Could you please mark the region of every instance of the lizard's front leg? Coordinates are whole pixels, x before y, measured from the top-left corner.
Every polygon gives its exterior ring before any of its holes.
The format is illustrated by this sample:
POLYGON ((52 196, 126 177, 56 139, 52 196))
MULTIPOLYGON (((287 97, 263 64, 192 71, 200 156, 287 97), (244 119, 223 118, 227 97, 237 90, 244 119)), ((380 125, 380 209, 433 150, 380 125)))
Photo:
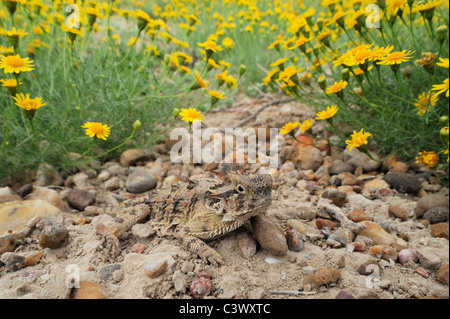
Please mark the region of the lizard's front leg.
MULTIPOLYGON (((122 235, 125 232, 132 228, 132 226, 138 223, 146 218, 150 211, 149 205, 145 204, 140 204, 138 205, 124 208, 122 213, 125 220, 123 222, 114 226, 108 231, 103 236, 101 244, 102 246, 106 244, 107 249, 112 256, 116 256, 119 251, 119 239, 122 235)), ((107 254, 105 254, 105 258, 107 258, 107 254)))
POLYGON ((200 239, 192 235, 187 234, 182 232, 181 237, 182 241, 187 250, 196 254, 200 256, 205 263, 210 262, 212 265, 217 266, 224 265, 225 262, 221 256, 212 248, 200 239))

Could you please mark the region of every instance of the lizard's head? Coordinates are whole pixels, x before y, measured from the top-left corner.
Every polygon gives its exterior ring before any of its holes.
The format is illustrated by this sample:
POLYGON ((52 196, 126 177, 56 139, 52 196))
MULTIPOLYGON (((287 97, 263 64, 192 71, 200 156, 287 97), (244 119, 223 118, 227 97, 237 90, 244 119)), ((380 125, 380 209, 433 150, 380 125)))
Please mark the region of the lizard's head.
POLYGON ((258 214, 266 209, 270 205, 272 200, 271 196, 272 188, 272 177, 267 174, 251 174, 245 175, 231 172, 229 175, 231 181, 227 184, 211 194, 211 198, 219 199, 220 197, 223 209, 219 214, 223 215, 223 221, 229 221, 246 220, 258 214))

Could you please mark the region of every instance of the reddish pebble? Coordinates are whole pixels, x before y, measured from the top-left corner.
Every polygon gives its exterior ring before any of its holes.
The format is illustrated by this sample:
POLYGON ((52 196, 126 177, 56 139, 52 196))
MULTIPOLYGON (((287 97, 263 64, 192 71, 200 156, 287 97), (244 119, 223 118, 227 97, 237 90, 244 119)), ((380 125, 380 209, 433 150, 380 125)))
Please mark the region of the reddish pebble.
POLYGON ((357 299, 354 295, 346 291, 341 290, 336 296, 335 299, 357 299))
POLYGON ((326 227, 332 230, 333 229, 336 227, 336 223, 333 222, 333 221, 320 218, 319 217, 316 221, 316 225, 318 229, 322 229, 322 228, 326 227))
POLYGON ((427 277, 429 276, 427 270, 423 269, 425 268, 420 267, 416 269, 415 268, 414 273, 416 273, 425 278, 429 278, 427 277))
POLYGON ((211 279, 205 277, 201 277, 200 279, 193 282, 190 286, 190 291, 194 297, 194 298, 198 299, 203 297, 209 295, 214 286, 211 279))
POLYGON ((145 250, 147 247, 147 246, 141 243, 137 243, 135 244, 131 247, 131 251, 133 252, 142 254, 145 250))
POLYGON ((198 276, 201 278, 203 278, 212 279, 212 275, 208 272, 204 270, 203 270, 199 272, 198 276))
POLYGON ((401 265, 408 263, 410 261, 414 262, 414 263, 418 262, 418 258, 415 250, 413 249, 402 249, 398 254, 398 260, 401 265))
POLYGON ((364 242, 353 242, 352 245, 353 246, 355 251, 364 251, 366 248, 366 246, 364 242))

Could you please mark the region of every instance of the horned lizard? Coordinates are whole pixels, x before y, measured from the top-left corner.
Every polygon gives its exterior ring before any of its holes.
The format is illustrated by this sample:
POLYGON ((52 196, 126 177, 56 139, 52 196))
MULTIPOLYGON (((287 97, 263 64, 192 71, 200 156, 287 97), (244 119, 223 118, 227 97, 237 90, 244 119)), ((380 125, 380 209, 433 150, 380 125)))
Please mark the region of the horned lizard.
POLYGON ((201 257, 204 262, 217 266, 225 263, 222 257, 202 240, 212 240, 222 236, 240 227, 251 218, 265 211, 271 203, 272 177, 266 174, 242 174, 231 172, 228 178, 211 178, 179 183, 125 201, 112 209, 111 213, 121 217, 121 222, 115 225, 103 235, 101 246, 106 247, 112 257, 119 253, 119 240, 123 233, 131 229, 133 225, 144 220, 149 217, 151 224, 163 235, 171 235, 179 238, 185 248, 201 257))

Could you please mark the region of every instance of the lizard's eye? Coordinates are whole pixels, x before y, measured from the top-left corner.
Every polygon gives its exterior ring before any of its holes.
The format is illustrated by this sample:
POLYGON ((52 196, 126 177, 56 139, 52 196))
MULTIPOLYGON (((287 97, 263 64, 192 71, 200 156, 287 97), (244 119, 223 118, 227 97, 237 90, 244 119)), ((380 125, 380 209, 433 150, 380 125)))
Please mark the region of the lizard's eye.
POLYGON ((245 189, 242 185, 238 185, 237 188, 236 188, 239 193, 245 193, 245 189))

